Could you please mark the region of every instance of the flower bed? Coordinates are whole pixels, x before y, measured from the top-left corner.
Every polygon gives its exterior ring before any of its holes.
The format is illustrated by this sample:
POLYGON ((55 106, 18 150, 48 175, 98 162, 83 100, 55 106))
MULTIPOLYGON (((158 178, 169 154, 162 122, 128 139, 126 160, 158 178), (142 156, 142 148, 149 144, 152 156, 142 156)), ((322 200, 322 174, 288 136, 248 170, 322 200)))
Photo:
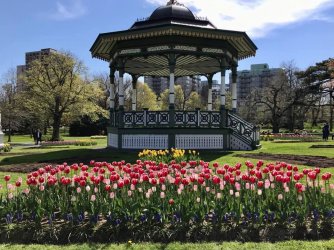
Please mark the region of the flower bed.
POLYGON ((285 133, 277 133, 273 134, 264 134, 260 135, 260 140, 267 141, 272 141, 284 143, 285 142, 289 143, 292 142, 314 142, 323 140, 318 135, 306 134, 305 134, 285 133))
POLYGON ((315 237, 333 237, 334 199, 330 173, 320 174, 320 169, 306 169, 299 171, 298 167, 282 163, 264 165, 261 160, 255 165, 248 161, 245 163, 247 171, 241 172, 242 164, 236 164, 235 166, 212 164, 202 161, 177 162, 173 159, 169 164, 139 160, 132 165, 123 161, 110 163, 91 161, 89 165, 80 164, 47 166, 29 174, 24 180, 20 178, 12 181, 10 176, 5 176, 5 194, 0 200, 0 218, 2 218, 2 233, 10 235, 11 229, 5 226, 13 223, 24 232, 30 240, 30 230, 25 230, 33 222, 34 228, 45 236, 45 232, 56 234, 51 241, 64 242, 58 236, 65 233, 77 236, 76 240, 81 241, 85 230, 87 235, 98 225, 99 234, 107 234, 100 241, 111 241, 135 239, 160 241, 181 240, 239 239, 240 235, 253 235, 255 240, 270 238, 271 227, 282 231, 285 238, 305 238, 309 229, 316 230, 315 237), (28 188, 20 188, 23 181, 28 184, 28 188))
POLYGON ((71 145, 82 146, 86 146, 97 145, 97 142, 93 140, 74 140, 72 141, 44 141, 40 144, 43 146, 58 146, 71 145))

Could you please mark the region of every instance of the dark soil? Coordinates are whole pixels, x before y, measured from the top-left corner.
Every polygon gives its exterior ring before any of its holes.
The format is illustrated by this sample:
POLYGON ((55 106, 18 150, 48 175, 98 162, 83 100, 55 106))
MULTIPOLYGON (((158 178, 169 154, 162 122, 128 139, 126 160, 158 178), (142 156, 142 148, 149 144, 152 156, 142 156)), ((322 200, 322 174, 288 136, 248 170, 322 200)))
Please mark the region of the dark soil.
POLYGON ((301 155, 279 154, 259 153, 255 154, 249 153, 245 153, 247 154, 238 154, 234 156, 239 157, 257 159, 268 160, 284 162, 291 164, 304 165, 308 166, 315 167, 325 168, 334 167, 334 159, 323 156, 317 156, 301 155))

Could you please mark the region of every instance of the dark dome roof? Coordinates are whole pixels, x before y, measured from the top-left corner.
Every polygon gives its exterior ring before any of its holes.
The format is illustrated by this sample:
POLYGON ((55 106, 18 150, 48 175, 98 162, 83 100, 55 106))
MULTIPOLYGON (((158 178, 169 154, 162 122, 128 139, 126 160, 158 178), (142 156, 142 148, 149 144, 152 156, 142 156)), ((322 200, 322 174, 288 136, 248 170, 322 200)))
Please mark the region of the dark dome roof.
POLYGON ((196 19, 193 13, 186 7, 182 5, 178 5, 172 4, 171 5, 163 6, 156 9, 151 15, 149 19, 153 21, 153 20, 170 19, 179 19, 192 20, 196 20, 196 19))

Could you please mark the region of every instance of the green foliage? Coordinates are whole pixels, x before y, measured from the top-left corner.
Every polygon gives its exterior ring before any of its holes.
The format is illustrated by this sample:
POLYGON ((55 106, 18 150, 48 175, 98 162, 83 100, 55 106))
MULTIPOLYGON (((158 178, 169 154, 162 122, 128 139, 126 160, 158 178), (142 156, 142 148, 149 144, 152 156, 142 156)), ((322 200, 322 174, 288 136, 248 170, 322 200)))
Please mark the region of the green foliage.
POLYGON ((145 83, 138 83, 137 86, 137 110, 144 110, 142 109, 147 108, 150 110, 158 110, 157 96, 155 94, 151 88, 145 83))
POLYGON ((52 140, 59 140, 59 130, 61 125, 65 120, 68 125, 70 120, 79 117, 83 114, 107 114, 97 104, 96 98, 102 93, 98 85, 91 84, 83 79, 87 68, 81 62, 68 52, 61 53, 52 53, 41 60, 35 60, 28 71, 26 80, 27 86, 25 93, 27 99, 30 99, 30 103, 29 108, 34 110, 35 107, 41 107, 43 111, 52 121, 53 132, 52 136, 52 140))
POLYGON ((197 108, 201 108, 201 106, 202 104, 200 95, 196 92, 192 91, 186 103, 185 104, 185 109, 188 110, 195 110, 197 108))
POLYGON ((92 139, 105 139, 108 137, 106 136, 95 135, 90 137, 92 139))
MULTIPOLYGON (((178 110, 184 110, 184 94, 181 86, 179 85, 175 85, 175 92, 174 90, 175 96, 175 109, 178 110)), ((168 110, 169 104, 169 89, 166 89, 161 95, 161 110, 168 110)))
POLYGON ((1 148, 0 146, 0 152, 10 152, 12 150, 12 146, 9 144, 5 143, 1 148))
POLYGON ((81 141, 76 141, 75 144, 77 146, 90 146, 97 145, 97 141, 93 140, 79 140, 81 141))

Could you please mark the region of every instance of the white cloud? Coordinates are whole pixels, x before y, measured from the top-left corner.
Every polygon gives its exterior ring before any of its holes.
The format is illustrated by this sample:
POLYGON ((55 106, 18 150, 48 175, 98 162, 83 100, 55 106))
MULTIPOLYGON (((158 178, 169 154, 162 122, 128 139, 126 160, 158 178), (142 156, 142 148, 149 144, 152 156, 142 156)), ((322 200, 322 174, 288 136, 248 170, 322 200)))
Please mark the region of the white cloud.
POLYGON ((65 1, 60 2, 56 2, 56 5, 57 9, 55 13, 51 15, 51 18, 58 20, 65 20, 78 18, 86 13, 86 10, 82 2, 82 0, 67 0, 65 5, 65 1))
MULTIPOLYGON (((333 0, 179 0, 179 2, 186 6, 195 9, 194 13, 199 16, 208 17, 219 29, 227 29, 245 31, 253 37, 262 37, 266 35, 272 30, 278 27, 310 19, 313 20, 315 19, 328 20, 328 17, 323 16, 321 13, 326 7, 334 5, 333 0)), ((149 3, 162 5, 166 4, 166 0, 145 0, 149 3)))

